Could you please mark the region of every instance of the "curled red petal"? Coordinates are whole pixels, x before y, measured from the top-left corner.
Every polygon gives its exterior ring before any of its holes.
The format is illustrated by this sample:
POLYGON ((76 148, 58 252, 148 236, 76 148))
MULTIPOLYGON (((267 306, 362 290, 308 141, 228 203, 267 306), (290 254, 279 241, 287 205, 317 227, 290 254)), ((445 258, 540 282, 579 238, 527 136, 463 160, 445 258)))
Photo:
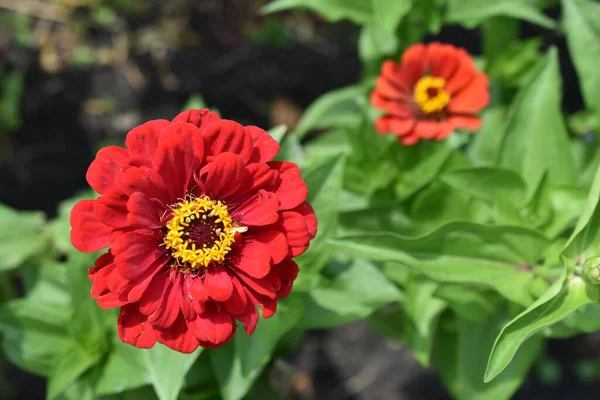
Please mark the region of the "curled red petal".
POLYGON ((225 153, 233 153, 238 155, 242 159, 244 163, 248 162, 252 154, 253 148, 253 140, 251 134, 246 131, 243 126, 233 121, 225 120, 219 120, 207 126, 206 130, 203 131, 206 154, 214 156, 225 153))
POLYGON ((156 342, 156 336, 153 328, 147 321, 145 316, 139 312, 136 304, 131 304, 122 307, 120 313, 118 320, 118 333, 121 340, 125 343, 127 343, 139 348, 151 348, 156 342))
POLYGON ((207 268, 205 278, 203 283, 203 287, 206 292, 213 300, 221 302, 227 301, 232 295, 234 289, 231 277, 221 265, 216 264, 207 268))
POLYGON ((75 205, 71 211, 70 220, 71 229, 70 236, 71 241, 74 247, 83 252, 94 252, 111 246, 111 235, 112 229, 101 222, 96 216, 93 210, 95 201, 93 200, 82 200, 75 205))
POLYGON ((123 163, 130 156, 125 149, 115 146, 108 146, 99 150, 94 161, 93 161, 88 169, 86 176, 87 181, 94 190, 102 195, 106 191, 115 188, 115 174, 120 171, 123 163))
POLYGON ((130 155, 152 162, 157 148, 159 134, 169 125, 169 121, 165 120, 152 120, 141 125, 131 130, 126 137, 125 143, 130 155))
POLYGON ((274 191, 280 202, 280 209, 285 210, 291 209, 302 203, 306 198, 308 194, 308 189, 305 183, 302 179, 300 170, 296 164, 284 161, 285 162, 270 162, 269 165, 273 169, 278 171, 281 179, 279 187, 274 191))

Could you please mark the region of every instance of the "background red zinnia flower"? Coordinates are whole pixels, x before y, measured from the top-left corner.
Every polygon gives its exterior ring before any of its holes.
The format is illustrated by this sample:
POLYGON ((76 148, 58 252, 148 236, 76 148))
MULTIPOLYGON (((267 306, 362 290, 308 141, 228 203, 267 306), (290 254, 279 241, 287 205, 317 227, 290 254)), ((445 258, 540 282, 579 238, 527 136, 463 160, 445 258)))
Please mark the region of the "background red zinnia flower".
POLYGON ((475 131, 481 126, 481 120, 475 114, 484 108, 489 103, 489 83, 486 74, 477 70, 470 55, 464 50, 446 44, 432 43, 427 45, 423 44, 416 44, 408 48, 403 55, 400 63, 389 60, 384 62, 374 90, 371 95, 371 102, 374 107, 385 111, 387 113, 376 120, 376 129, 381 133, 394 133, 402 144, 411 145, 422 139, 431 140, 443 140, 457 128, 475 131))
POLYGON ((307 188, 296 165, 289 162, 270 161, 279 151, 279 144, 262 129, 222 119, 207 110, 190 110, 179 115, 171 122, 164 120, 151 121, 132 130, 126 137, 126 149, 114 146, 101 149, 87 172, 87 181, 101 196, 96 200, 84 200, 74 206, 71 216, 71 241, 79 251, 91 252, 110 247, 88 271, 93 282, 91 294, 102 308, 121 307, 117 330, 123 342, 148 349, 158 341, 178 351, 189 353, 199 347, 217 347, 232 339, 236 329, 236 320, 242 322, 248 335, 254 331, 259 318, 257 306, 261 308, 263 317, 268 318, 276 312, 277 300, 288 296, 299 269, 292 259, 306 250, 317 229, 315 214, 306 200, 307 188))

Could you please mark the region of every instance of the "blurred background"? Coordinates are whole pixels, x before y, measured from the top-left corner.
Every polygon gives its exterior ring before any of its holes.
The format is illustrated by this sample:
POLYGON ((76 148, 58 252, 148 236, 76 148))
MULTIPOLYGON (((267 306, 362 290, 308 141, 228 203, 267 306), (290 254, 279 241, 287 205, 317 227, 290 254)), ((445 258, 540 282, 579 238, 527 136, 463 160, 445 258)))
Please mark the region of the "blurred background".
MULTIPOLYGON (((268 128, 284 123, 293 129, 304 109, 321 94, 359 81, 363 73, 357 45, 360 30, 350 22, 328 23, 308 12, 287 12, 261 17, 260 10, 268 0, 0 0, 0 202, 20 210, 43 210, 50 218, 56 215, 58 204, 86 187, 85 172, 99 146, 122 142, 129 129, 152 118, 171 119, 184 108, 214 107, 224 118, 268 128)), ((303 399, 449 399, 434 372, 423 370, 405 347, 374 334, 364 321, 308 335, 290 358, 277 360, 272 373, 292 397, 303 399)), ((591 335, 571 340, 550 342, 545 359, 537 366, 515 399, 596 399, 600 390, 599 377, 600 335, 591 335)), ((556 43, 561 51, 566 110, 581 109, 581 98, 573 68, 566 55, 564 39, 560 34, 524 23, 522 37, 541 37, 543 47, 556 43)), ((44 399, 45 380, 24 373, 3 361, 0 380, 0 399, 44 399)), ((431 39, 463 46, 476 55, 480 50, 480 32, 449 25, 431 39)), ((547 14, 558 19, 558 8, 549 7, 547 14)))

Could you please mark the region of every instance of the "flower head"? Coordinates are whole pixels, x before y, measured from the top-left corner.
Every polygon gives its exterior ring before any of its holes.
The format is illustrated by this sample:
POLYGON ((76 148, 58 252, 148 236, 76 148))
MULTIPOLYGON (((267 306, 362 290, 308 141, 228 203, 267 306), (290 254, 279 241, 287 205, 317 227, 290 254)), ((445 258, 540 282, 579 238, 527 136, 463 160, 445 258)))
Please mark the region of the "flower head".
POLYGON ((128 132, 125 148, 112 146, 101 149, 87 172, 88 183, 101 195, 95 200, 85 200, 76 204, 71 213, 71 241, 79 251, 92 252, 109 248, 88 271, 92 284, 91 295, 102 308, 121 307, 117 330, 122 340, 137 347, 148 348, 159 342, 181 352, 193 352, 198 346, 218 347, 232 338, 236 330, 236 321, 241 322, 249 335, 253 332, 259 319, 257 307, 261 308, 263 317, 268 318, 276 312, 277 300, 288 296, 299 269, 292 259, 306 250, 317 229, 315 214, 306 200, 307 188, 296 165, 289 162, 271 161, 280 149, 278 143, 262 129, 222 119, 207 110, 188 110, 170 121, 155 119, 128 132))
POLYGON ((432 43, 427 45, 417 44, 408 48, 403 55, 400 63, 389 60, 384 62, 374 90, 371 95, 371 101, 373 106, 386 112, 376 122, 376 129, 382 134, 391 133, 396 135, 401 143, 411 145, 422 139, 429 140, 443 140, 457 128, 475 131, 481 126, 481 120, 475 114, 486 106, 489 101, 488 77, 476 69, 472 59, 466 51, 447 44, 432 43))

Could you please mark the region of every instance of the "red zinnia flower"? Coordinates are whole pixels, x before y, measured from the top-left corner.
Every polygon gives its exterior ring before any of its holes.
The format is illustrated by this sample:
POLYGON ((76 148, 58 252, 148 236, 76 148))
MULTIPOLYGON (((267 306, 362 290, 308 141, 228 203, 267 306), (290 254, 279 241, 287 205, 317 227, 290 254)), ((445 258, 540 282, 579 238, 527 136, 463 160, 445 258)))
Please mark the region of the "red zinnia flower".
POLYGON ((489 103, 489 84, 486 74, 477 70, 472 59, 466 51, 447 44, 433 43, 428 45, 416 44, 408 48, 403 55, 400 63, 389 60, 384 62, 374 90, 370 96, 373 107, 386 111, 385 115, 376 120, 376 129, 381 133, 392 133, 397 135, 399 141, 406 145, 416 144, 420 139, 444 140, 457 128, 475 131, 481 126, 481 120, 475 114, 489 103))
POLYGON ((181 352, 190 353, 198 347, 217 347, 232 339, 236 329, 236 320, 242 322, 248 335, 254 331, 259 317, 256 306, 261 307, 263 317, 268 318, 276 312, 277 300, 288 296, 299 269, 292 259, 305 251, 316 232, 316 219, 312 207, 306 202, 307 188, 296 165, 289 162, 270 161, 279 151, 279 144, 262 129, 222 119, 207 110, 190 110, 179 115, 171 122, 164 120, 151 121, 132 130, 126 137, 126 149, 114 146, 101 149, 87 172, 87 181, 101 196, 96 200, 85 200, 76 204, 71 215, 71 241, 79 251, 91 252, 110 247, 88 271, 92 284, 91 295, 102 308, 121 307, 117 330, 123 342, 148 349, 157 341, 181 352))

